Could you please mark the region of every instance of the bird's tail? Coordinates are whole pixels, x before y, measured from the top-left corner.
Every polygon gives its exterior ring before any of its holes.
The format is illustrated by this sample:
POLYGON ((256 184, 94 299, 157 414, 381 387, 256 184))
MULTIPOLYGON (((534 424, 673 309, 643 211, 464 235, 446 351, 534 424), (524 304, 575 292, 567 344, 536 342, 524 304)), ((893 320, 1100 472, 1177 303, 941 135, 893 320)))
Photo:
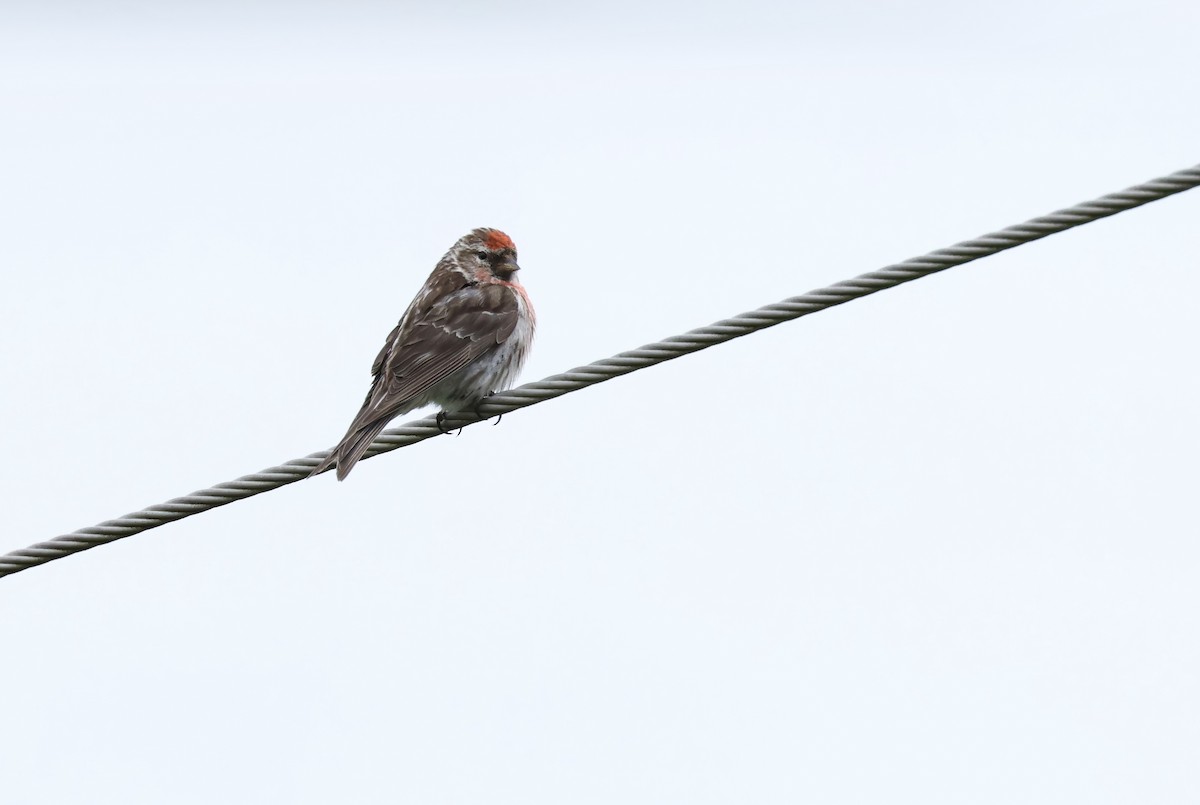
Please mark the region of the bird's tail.
POLYGON ((385 419, 348 433, 321 463, 310 473, 310 478, 335 466, 338 481, 344 480, 349 473, 365 453, 373 441, 386 426, 389 420, 385 419))

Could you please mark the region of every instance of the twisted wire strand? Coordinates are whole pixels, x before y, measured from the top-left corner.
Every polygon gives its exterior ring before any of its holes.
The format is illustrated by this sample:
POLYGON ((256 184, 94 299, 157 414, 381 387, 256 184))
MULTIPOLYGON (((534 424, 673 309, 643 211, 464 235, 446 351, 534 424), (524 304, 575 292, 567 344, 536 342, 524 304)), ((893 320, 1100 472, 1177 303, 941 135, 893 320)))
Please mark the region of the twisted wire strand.
MULTIPOLYGON (((1090 201, 797 296, 601 360, 490 397, 479 406, 479 412, 448 412, 443 427, 455 429, 526 407, 813 313, 820 311, 1091 222, 1200 186, 1200 164, 1090 201)), ((304 479, 329 451, 322 451, 227 482, 0 556, 0 578, 304 479)), ((419 442, 444 433, 433 415, 382 432, 364 457, 368 458, 419 442)))

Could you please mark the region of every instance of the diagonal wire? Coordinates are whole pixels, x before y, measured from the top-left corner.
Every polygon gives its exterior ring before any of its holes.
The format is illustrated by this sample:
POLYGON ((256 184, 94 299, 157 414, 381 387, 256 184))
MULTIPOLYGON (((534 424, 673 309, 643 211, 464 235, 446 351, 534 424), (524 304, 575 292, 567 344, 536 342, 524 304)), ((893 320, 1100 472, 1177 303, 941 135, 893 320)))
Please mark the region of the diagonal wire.
MULTIPOLYGON (((817 290, 702 327, 489 397, 480 407, 481 416, 468 412, 449 413, 444 420, 447 427, 456 428, 532 405, 785 322, 1085 224, 1200 186, 1200 165, 1117 192, 817 290)), ((0 576, 5 576, 304 479, 329 451, 322 451, 265 470, 0 556, 0 576)), ((366 458, 413 444, 442 434, 433 415, 381 433, 366 454, 366 458)))

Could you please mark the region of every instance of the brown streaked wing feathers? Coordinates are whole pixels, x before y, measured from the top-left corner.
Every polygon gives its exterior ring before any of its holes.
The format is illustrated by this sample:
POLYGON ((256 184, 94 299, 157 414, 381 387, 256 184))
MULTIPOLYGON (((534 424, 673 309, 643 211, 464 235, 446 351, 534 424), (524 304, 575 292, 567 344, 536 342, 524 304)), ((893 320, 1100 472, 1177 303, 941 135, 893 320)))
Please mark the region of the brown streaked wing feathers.
POLYGON ((373 367, 375 378, 371 391, 347 435, 381 419, 389 419, 424 394, 473 360, 507 339, 515 330, 519 311, 515 295, 509 288, 499 285, 466 286, 440 298, 425 310, 415 309, 411 312, 419 317, 402 331, 400 325, 393 331, 373 367))

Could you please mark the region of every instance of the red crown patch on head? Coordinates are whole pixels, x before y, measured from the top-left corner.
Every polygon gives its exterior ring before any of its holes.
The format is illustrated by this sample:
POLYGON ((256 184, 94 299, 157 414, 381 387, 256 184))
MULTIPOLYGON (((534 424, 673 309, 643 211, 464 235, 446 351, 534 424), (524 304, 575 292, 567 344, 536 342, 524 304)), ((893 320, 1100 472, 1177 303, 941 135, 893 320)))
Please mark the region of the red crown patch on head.
POLYGON ((486 239, 486 247, 491 250, 511 249, 515 250, 515 245, 511 239, 504 233, 498 230, 490 230, 486 239))

